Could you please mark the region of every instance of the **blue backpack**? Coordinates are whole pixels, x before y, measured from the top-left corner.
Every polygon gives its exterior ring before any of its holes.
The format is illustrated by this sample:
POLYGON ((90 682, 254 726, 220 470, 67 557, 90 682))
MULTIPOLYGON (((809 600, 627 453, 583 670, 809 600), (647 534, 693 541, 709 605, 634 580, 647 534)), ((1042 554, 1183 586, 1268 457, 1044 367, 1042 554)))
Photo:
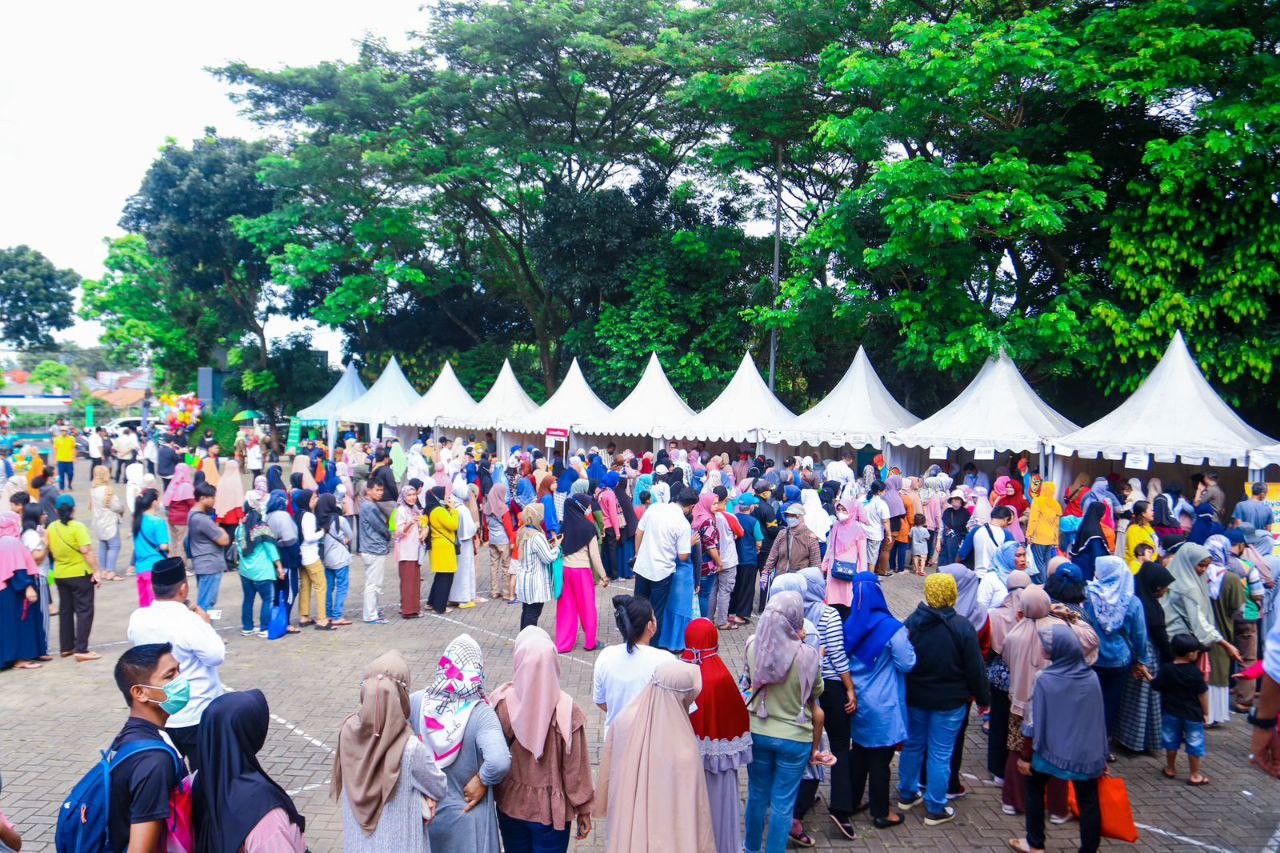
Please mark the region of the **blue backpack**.
POLYGON ((109 829, 111 771, 129 757, 150 750, 165 750, 173 757, 178 780, 186 775, 182 759, 175 750, 161 740, 137 740, 124 745, 116 752, 101 751, 102 760, 78 782, 62 805, 58 815, 55 838, 56 853, 112 853, 109 829))

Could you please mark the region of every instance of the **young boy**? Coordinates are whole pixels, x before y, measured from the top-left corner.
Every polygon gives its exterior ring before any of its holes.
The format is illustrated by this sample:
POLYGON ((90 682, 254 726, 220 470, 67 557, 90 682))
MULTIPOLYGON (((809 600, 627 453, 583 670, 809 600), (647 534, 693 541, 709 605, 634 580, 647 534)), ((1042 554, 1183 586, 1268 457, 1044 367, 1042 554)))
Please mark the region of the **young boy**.
POLYGON ((1176 762, 1179 746, 1185 742, 1190 772, 1188 783, 1195 786, 1208 784, 1209 778, 1200 772, 1201 760, 1206 753, 1204 721, 1208 713, 1208 698, 1206 682, 1197 664, 1201 649, 1195 637, 1188 633, 1178 633, 1169 640, 1175 657, 1173 663, 1161 666, 1157 675, 1152 678, 1151 686, 1162 695, 1161 736, 1167 763, 1163 771, 1165 776, 1171 779, 1176 778, 1176 762))
POLYGON ((928 557, 930 532, 926 526, 926 517, 918 512, 914 517, 913 526, 910 532, 912 563, 915 574, 919 576, 925 576, 925 565, 928 557))
POLYGON ((1157 557, 1155 549, 1148 543, 1143 543, 1136 546, 1134 550, 1135 563, 1139 567, 1148 562, 1152 562, 1156 561, 1157 557))

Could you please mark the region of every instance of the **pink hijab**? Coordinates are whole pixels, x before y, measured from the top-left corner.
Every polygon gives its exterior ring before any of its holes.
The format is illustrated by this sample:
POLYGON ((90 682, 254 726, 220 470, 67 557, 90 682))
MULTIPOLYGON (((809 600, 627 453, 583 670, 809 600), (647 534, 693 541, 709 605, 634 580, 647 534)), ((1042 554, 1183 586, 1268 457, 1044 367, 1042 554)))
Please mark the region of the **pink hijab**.
POLYGON ((970 530, 990 522, 992 507, 987 495, 987 490, 982 487, 974 487, 974 500, 971 517, 966 525, 970 530))
POLYGON ((243 482, 240 473, 239 462, 234 459, 229 459, 224 462, 221 478, 216 488, 215 502, 214 506, 217 516, 220 520, 237 509, 242 509, 245 497, 243 482))
POLYGON ((167 507, 174 501, 194 500, 194 485, 192 468, 187 463, 179 463, 175 468, 173 477, 162 498, 163 505, 167 507))
POLYGON ((34 561, 30 553, 21 543, 21 519, 16 513, 7 510, 0 513, 0 590, 5 589, 17 571, 25 570, 34 578, 37 571, 34 561))
POLYGON ((844 560, 851 551, 854 559, 849 562, 857 562, 859 572, 866 569, 866 534, 862 524, 866 520, 859 501, 849 499, 836 500, 836 507, 848 511, 848 518, 843 521, 835 521, 828 534, 825 564, 829 570, 832 560, 839 559, 844 560))
POLYGON ((546 631, 534 624, 523 629, 516 639, 514 651, 514 679, 498 687, 490 697, 490 704, 494 707, 505 701, 510 722, 517 741, 539 761, 542 757, 548 732, 554 722, 568 750, 572 744, 573 699, 560 688, 560 672, 556 648, 546 631))
POLYGON ((712 506, 717 498, 712 492, 703 492, 700 496, 693 510, 692 523, 695 530, 699 529, 702 525, 711 521, 714 517, 712 506))

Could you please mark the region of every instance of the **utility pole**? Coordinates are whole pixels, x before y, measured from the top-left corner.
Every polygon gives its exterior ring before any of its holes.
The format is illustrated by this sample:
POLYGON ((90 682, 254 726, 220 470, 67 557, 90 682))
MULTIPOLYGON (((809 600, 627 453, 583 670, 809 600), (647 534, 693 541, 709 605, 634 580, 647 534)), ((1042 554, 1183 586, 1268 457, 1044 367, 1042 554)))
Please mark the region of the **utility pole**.
MULTIPOLYGON (((776 147, 775 196, 774 227, 774 250, 772 279, 775 304, 780 290, 780 217, 782 173, 782 151, 781 142, 777 141, 776 147)), ((776 321, 771 329, 768 383, 770 391, 774 392, 777 348, 777 329, 776 321)))

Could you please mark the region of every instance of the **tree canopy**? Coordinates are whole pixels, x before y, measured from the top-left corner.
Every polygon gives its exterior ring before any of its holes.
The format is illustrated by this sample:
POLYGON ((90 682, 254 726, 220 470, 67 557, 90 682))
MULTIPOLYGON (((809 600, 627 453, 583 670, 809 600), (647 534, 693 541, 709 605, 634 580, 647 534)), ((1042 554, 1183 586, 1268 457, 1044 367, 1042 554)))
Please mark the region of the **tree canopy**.
POLYGON ((80 278, 73 270, 58 268, 43 254, 25 245, 0 250, 0 332, 8 344, 24 349, 36 347, 46 348, 52 345, 52 333, 71 327, 73 320, 73 297, 80 278))

